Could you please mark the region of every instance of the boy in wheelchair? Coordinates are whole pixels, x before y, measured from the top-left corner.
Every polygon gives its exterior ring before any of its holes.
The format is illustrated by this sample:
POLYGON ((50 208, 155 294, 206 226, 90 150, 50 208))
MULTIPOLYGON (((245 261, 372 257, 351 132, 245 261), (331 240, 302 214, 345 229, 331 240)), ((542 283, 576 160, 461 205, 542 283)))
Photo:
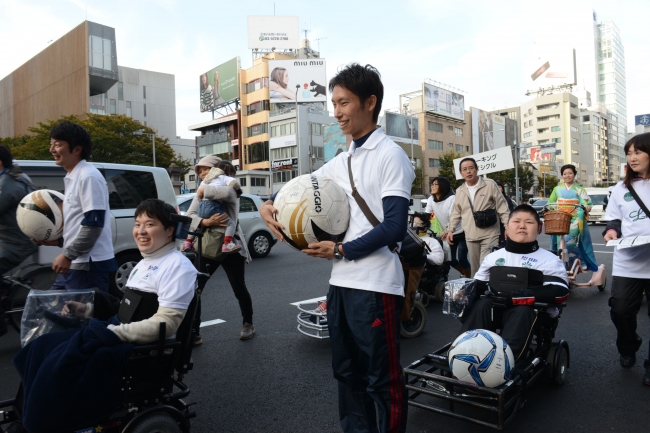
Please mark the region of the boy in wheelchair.
MULTIPOLYGON (((197 286, 197 271, 189 260, 175 248, 175 224, 169 214, 176 214, 175 209, 161 200, 147 199, 136 208, 133 236, 144 259, 132 270, 118 313, 104 322, 92 319, 86 328, 43 335, 25 346, 12 361, 20 373, 22 384, 14 405, 16 416, 28 431, 66 431, 86 427, 106 419, 120 409, 126 398, 135 401, 158 400, 160 392, 171 393, 174 384, 182 389, 184 385, 172 377, 176 364, 186 364, 182 371, 188 370, 189 359, 179 359, 179 354, 190 342, 191 324, 183 318, 193 319, 195 293, 197 286), (178 344, 175 339, 177 332, 186 342, 178 344), (157 342, 157 347, 132 345, 157 342)), ((62 312, 79 316, 99 316, 91 304, 67 302, 62 312)))
MULTIPOLYGON (((562 304, 568 297, 568 277, 562 261, 552 253, 540 248, 536 240, 542 229, 540 218, 536 211, 529 205, 519 205, 511 212, 506 230, 506 247, 493 252, 486 257, 475 276, 477 287, 476 293, 483 293, 487 291, 488 295, 475 300, 469 307, 464 317, 461 333, 473 329, 501 330, 500 335, 510 346, 517 360, 528 346, 537 317, 533 306, 535 302, 554 304, 562 304)), ((554 315, 550 308, 546 313, 554 315)))

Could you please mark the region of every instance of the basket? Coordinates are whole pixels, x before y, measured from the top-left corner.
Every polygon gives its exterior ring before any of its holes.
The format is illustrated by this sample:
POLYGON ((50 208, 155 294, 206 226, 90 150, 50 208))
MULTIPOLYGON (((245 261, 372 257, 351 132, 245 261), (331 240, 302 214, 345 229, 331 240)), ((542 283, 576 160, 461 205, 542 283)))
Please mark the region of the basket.
POLYGON ((549 212, 544 213, 544 227, 546 235, 565 235, 569 234, 572 215, 566 211, 560 210, 547 211, 549 212))

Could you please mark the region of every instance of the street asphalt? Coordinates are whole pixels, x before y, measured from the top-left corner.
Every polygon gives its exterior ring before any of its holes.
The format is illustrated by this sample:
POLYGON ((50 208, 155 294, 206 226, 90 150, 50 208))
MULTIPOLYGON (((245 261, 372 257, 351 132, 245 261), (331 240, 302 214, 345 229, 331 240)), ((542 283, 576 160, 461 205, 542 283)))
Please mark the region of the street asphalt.
MULTIPOLYGON (((330 342, 306 337, 296 330, 298 309, 291 303, 326 296, 331 264, 323 259, 312 259, 279 242, 266 258, 254 260, 246 269, 247 284, 253 300, 256 336, 247 342, 238 339, 242 323, 237 303, 223 271, 219 269, 208 283, 203 298, 203 322, 220 322, 202 328, 203 344, 194 349, 194 370, 185 378, 192 391, 187 400, 194 402, 197 416, 192 422, 192 432, 340 432, 338 417, 337 384, 332 375, 330 363, 330 342)), ((613 249, 605 246, 601 234, 604 226, 589 226, 598 262, 606 265, 608 273, 607 288, 601 293, 595 287, 573 289, 555 337, 569 342, 571 362, 566 383, 559 387, 540 381, 527 392, 527 403, 506 430, 513 432, 647 432, 650 418, 650 387, 642 386, 643 366, 650 336, 645 300, 639 315, 639 333, 644 341, 635 367, 626 371, 620 367, 614 343, 615 329, 611 322, 607 303, 610 295, 613 249)), ((459 332, 460 323, 441 312, 441 304, 432 302, 427 309, 427 323, 423 335, 410 340, 402 340, 401 363, 405 366, 453 340, 459 332)), ((408 432, 486 432, 490 429, 411 407, 408 414, 408 432)), ((18 334, 12 329, 0 341, 0 400, 12 398, 18 387, 19 379, 10 359, 20 348, 18 334)), ((544 249, 549 247, 549 237, 542 235, 539 242, 544 249)), ((458 278, 457 272, 453 270, 449 278, 458 278)))

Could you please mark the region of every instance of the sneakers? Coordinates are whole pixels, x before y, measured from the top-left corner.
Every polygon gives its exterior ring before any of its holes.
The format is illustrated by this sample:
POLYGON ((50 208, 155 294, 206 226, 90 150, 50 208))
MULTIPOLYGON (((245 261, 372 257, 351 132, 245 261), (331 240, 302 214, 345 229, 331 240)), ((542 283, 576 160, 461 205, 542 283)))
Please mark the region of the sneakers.
POLYGON ((197 346, 202 344, 202 339, 200 335, 201 334, 195 334, 193 338, 193 345, 197 346))
POLYGON ((241 246, 237 245, 233 242, 229 242, 231 243, 225 244, 222 247, 222 253, 224 254, 228 254, 236 252, 240 250, 241 250, 241 246))
POLYGON ((193 240, 190 238, 186 238, 186 239, 181 248, 181 251, 184 252, 193 252, 194 250, 193 240))
POLYGON ((619 358, 620 363, 623 368, 633 368, 636 362, 636 358, 634 354, 633 354, 629 356, 620 355, 620 360, 619 358))
POLYGON ((240 334, 240 339, 243 340, 247 340, 253 337, 254 333, 255 333, 255 329, 253 325, 248 323, 244 323, 242 330, 240 334))

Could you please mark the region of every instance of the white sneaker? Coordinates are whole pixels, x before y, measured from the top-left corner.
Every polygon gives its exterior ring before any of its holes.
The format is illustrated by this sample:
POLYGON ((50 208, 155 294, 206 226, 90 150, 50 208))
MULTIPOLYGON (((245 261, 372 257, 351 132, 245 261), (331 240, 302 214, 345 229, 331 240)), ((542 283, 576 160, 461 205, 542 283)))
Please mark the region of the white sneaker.
POLYGON ((224 254, 228 254, 232 253, 237 252, 241 250, 241 246, 237 245, 233 242, 229 242, 231 243, 225 244, 222 247, 222 253, 224 254))

